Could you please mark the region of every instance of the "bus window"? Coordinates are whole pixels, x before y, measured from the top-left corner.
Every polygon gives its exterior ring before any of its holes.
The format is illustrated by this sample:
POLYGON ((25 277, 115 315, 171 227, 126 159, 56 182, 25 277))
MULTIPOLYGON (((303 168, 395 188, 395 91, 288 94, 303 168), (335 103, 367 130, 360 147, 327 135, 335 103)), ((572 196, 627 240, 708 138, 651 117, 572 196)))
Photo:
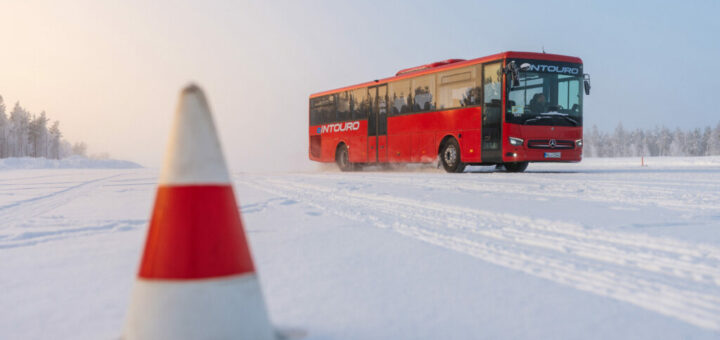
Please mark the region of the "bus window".
POLYGON ((387 86, 377 86, 377 94, 376 101, 377 99, 378 120, 377 127, 378 125, 377 135, 387 135, 387 90, 387 86))
POLYGON ((370 106, 368 101, 367 88, 362 88, 351 91, 350 104, 352 112, 352 120, 362 120, 367 119, 368 113, 370 106))
POLYGON ((340 121, 345 121, 351 118, 349 93, 347 92, 342 92, 337 95, 337 119, 340 121))
POLYGON ((320 97, 314 98, 311 101, 311 124, 315 125, 331 123, 335 121, 335 95, 328 95, 320 97))
POLYGON ((310 111, 311 125, 323 124, 324 120, 324 107, 328 104, 326 97, 319 97, 311 99, 311 107, 310 111))
POLYGON ((336 121, 336 114, 335 101, 336 95, 333 94, 331 95, 324 96, 327 98, 327 102, 328 104, 322 107, 323 117, 323 122, 326 123, 332 123, 336 121))
POLYGON ((435 109, 435 75, 427 75, 412 79, 412 91, 414 104, 413 105, 413 112, 417 112, 430 111, 435 109))
POLYGON ((391 82, 389 85, 389 99, 391 110, 391 115, 396 115, 398 114, 411 112, 411 108, 412 98, 410 95, 410 80, 401 80, 399 81, 391 82))
POLYGON ((558 75, 558 108, 561 110, 577 111, 580 104, 580 99, 581 95, 579 90, 580 84, 578 77, 566 75, 558 75))
POLYGON ((313 97, 310 101, 310 124, 311 126, 315 125, 319 125, 320 119, 316 105, 317 99, 313 97))
POLYGON ((438 74, 437 109, 447 109, 475 105, 479 104, 480 100, 479 92, 475 83, 475 69, 470 67, 444 72, 438 74))
POLYGON ((483 74, 484 80, 484 102, 487 108, 488 107, 500 109, 502 94, 502 68, 501 63, 495 63, 493 64, 485 65, 483 74))

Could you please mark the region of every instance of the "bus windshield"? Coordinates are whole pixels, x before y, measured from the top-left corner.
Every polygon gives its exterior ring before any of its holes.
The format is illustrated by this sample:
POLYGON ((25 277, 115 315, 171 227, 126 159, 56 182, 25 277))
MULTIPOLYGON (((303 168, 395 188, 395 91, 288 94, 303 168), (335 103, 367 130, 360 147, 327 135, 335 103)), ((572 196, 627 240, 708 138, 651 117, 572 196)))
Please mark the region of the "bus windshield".
POLYGON ((509 90, 506 117, 508 123, 528 125, 577 126, 582 126, 582 74, 567 74, 544 72, 538 72, 528 71, 519 71, 519 86, 512 86, 509 90))

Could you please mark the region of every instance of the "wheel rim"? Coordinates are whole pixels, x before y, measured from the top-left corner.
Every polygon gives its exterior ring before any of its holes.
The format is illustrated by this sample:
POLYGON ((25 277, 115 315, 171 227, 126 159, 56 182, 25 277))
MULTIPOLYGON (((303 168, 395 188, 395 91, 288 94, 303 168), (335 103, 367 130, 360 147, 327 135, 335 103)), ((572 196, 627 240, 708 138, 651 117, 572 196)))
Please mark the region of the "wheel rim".
POLYGON ((456 162, 457 156, 457 151, 454 146, 455 145, 449 145, 445 150, 443 154, 443 157, 446 164, 450 167, 454 166, 456 162))

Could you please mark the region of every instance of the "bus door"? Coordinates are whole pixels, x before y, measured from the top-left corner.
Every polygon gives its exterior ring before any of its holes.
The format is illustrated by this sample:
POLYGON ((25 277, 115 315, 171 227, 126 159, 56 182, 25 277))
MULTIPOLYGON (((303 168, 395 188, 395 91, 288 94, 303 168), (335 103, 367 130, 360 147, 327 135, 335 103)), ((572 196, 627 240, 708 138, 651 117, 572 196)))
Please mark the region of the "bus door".
POLYGON ((381 162, 387 162, 387 85, 381 85, 368 88, 368 95, 371 105, 371 110, 368 119, 368 163, 381 162))
POLYGON ((502 84, 503 74, 501 61, 483 65, 483 103, 482 107, 481 148, 481 161, 484 163, 497 163, 502 162, 502 136, 501 132, 502 124, 502 84))

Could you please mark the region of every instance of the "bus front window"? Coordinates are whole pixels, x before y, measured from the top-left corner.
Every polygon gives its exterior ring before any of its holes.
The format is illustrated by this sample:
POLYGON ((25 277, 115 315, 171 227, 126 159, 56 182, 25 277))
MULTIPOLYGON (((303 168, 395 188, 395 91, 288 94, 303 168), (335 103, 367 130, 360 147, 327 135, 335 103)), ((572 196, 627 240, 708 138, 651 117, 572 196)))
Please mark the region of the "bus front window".
POLYGON ((580 126, 582 126, 582 76, 544 72, 521 72, 519 74, 519 86, 512 86, 509 90, 506 117, 506 122, 526 125, 580 126))

